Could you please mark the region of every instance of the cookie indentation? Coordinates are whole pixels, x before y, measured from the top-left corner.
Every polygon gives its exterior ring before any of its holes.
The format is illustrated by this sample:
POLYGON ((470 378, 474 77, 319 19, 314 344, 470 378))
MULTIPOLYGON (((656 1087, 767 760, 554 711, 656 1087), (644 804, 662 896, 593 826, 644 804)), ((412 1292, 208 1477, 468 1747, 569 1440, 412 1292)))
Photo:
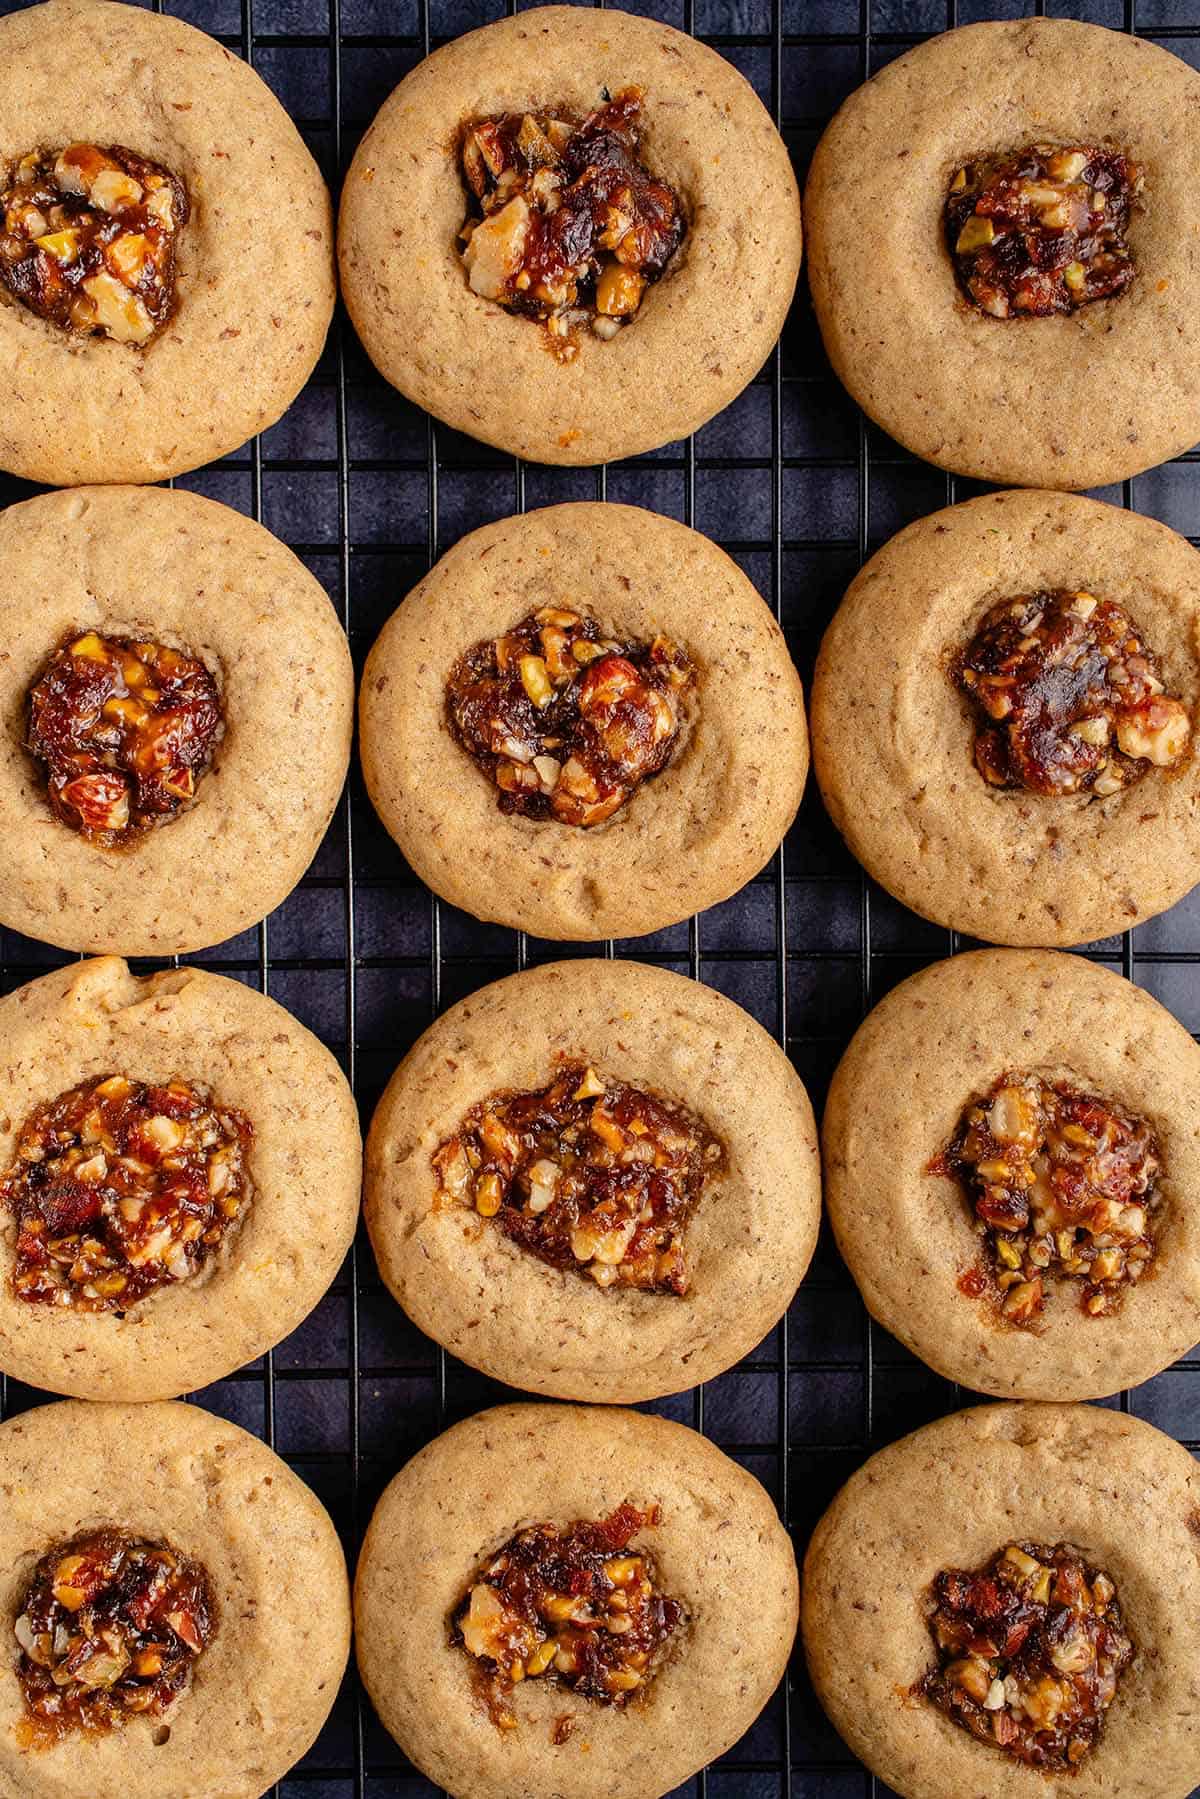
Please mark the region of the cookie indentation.
POLYGON ((37 1108, 21 1127, 13 1163, 0 1186, 0 1200, 18 1223, 12 1288, 19 1300, 83 1312, 122 1312, 159 1287, 195 1278, 217 1252, 251 1196, 247 1162, 254 1127, 240 1112, 222 1105, 198 1085, 175 1079, 160 1087, 115 1074, 80 1084, 37 1108))
POLYGON ((685 1229, 707 1186, 721 1173, 724 1149, 705 1124, 678 1106, 637 1087, 603 1078, 592 1067, 575 1063, 541 1091, 498 1096, 471 1109, 456 1136, 442 1144, 432 1159, 440 1194, 489 1218, 518 1246, 552 1266, 588 1278, 602 1288, 620 1287, 676 1295, 686 1293, 689 1278, 684 1251, 685 1229))
POLYGON ((987 612, 970 642, 952 663, 951 676, 983 714, 974 741, 974 761, 987 783, 998 788, 1018 787, 1043 795, 1089 794, 1106 798, 1142 779, 1152 767, 1171 769, 1181 762, 1193 729, 1188 707, 1165 691, 1156 660, 1135 623, 1121 607, 1084 591, 1044 590, 999 602, 987 612))
POLYGON ((20 1652, 16 1668, 27 1711, 18 1730, 30 1747, 43 1747, 76 1731, 94 1734, 125 1725, 133 1716, 162 1717, 189 1688, 193 1669, 216 1632, 216 1610, 205 1568, 162 1543, 146 1542, 111 1528, 77 1536, 51 1550, 38 1561, 15 1622, 14 1632, 20 1652))
POLYGON ((87 142, 71 144, 60 152, 34 149, 9 166, 0 198, 4 229, 0 235, 0 281, 24 307, 66 331, 99 335, 123 344, 146 345, 174 313, 176 301, 176 254, 178 239, 190 211, 184 184, 170 171, 122 146, 99 147, 87 142))
POLYGON ((473 1672, 496 1725, 515 1729, 517 1721, 506 1701, 516 1683, 528 1678, 549 1680, 597 1703, 623 1706, 648 1687, 671 1637, 684 1622, 684 1607, 661 1591, 651 1555, 630 1548, 634 1536, 660 1522, 657 1505, 642 1511, 625 1502, 603 1521, 577 1521, 562 1529, 546 1522, 521 1530, 481 1570, 454 1615, 450 1638, 475 1660, 473 1672))
POLYGON ((947 239, 960 287, 975 306, 994 318, 1041 317, 1072 312, 1091 301, 1123 294, 1134 277, 1134 261, 1126 238, 1132 206, 1145 181, 1140 169, 1119 151, 1093 146, 1036 144, 1011 153, 993 154, 965 164, 955 175, 944 207, 947 239))
POLYGON ((1001 1748, 1014 1758, 1040 1770, 1068 1773, 1077 1768, 1099 1739, 1122 1674, 1135 1652, 1124 1626, 1114 1581, 1102 1570, 1088 1564, 1079 1550, 1063 1542, 1053 1547, 1027 1542, 1008 1545, 979 1570, 944 1569, 934 1580, 929 1626, 939 1661, 915 1689, 982 1742, 1001 1748))
POLYGON ((446 687, 447 716, 455 739, 499 790, 501 812, 584 827, 600 824, 624 805, 641 785, 666 767, 679 740, 685 699, 697 685, 697 670, 683 651, 664 636, 647 643, 609 638, 594 619, 568 609, 545 607, 530 614, 503 636, 474 645, 455 663, 446 687))
POLYGON ((1109 1101, 1030 1073, 1008 1073, 999 1078, 986 1097, 967 1107, 952 1143, 931 1167, 963 1182, 977 1227, 985 1237, 990 1268, 1002 1296, 1001 1313, 1013 1324, 1030 1326, 1043 1315, 1048 1279, 1068 1279, 1079 1283, 1081 1307, 1092 1318, 1115 1312, 1129 1289, 1152 1267, 1161 1197, 1162 1154, 1152 1125, 1109 1101))
POLYGON ((630 86, 581 119, 566 108, 546 113, 512 113, 470 122, 463 130, 462 167, 473 209, 462 230, 464 262, 472 291, 548 325, 557 355, 568 361, 578 352, 572 329, 589 325, 596 335, 609 340, 636 314, 648 285, 660 277, 685 236, 686 225, 680 196, 650 173, 640 160, 643 90, 630 86))
POLYGON ((210 765, 223 728, 221 701, 213 675, 197 657, 158 643, 84 631, 61 645, 29 692, 27 746, 45 769, 49 805, 58 820, 108 849, 125 846, 150 827, 173 818, 194 800, 198 783, 210 765))

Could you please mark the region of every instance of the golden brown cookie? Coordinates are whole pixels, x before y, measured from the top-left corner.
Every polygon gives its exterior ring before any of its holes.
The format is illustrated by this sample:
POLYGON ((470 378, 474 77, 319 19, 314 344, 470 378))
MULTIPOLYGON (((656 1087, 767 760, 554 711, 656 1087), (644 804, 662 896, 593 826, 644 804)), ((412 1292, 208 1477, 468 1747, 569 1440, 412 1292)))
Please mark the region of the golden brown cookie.
POLYGON ((308 377, 323 345, 334 301, 331 211, 327 188, 292 122, 261 79, 231 51, 178 20, 104 0, 49 0, 0 21, 0 147, 10 256, 0 292, 0 349, 8 398, 0 428, 0 466, 26 478, 56 484, 159 480, 216 459, 277 420, 308 377), (150 189, 110 165, 131 156, 150 166, 163 211, 146 213, 150 189), (60 151, 86 145, 76 173, 53 174, 60 151), (165 230, 163 288, 145 246, 165 230), (69 324, 57 322, 63 286, 79 295, 69 324), (46 160, 45 170, 29 165, 22 185, 18 164, 35 151, 46 160), (134 225, 109 246, 104 237, 124 219, 134 225), (40 263, 35 243, 44 225, 40 263))
POLYGON ((1190 248, 1200 222, 1200 149, 1190 122, 1200 101, 1200 78, 1181 59, 1137 37, 1074 21, 1038 19, 968 25, 925 42, 889 64, 847 100, 818 144, 804 195, 811 287, 827 353, 854 398, 890 434, 930 462, 991 482, 1062 488, 1097 487, 1132 475, 1190 448, 1200 435, 1200 272, 1190 248), (1016 212, 983 217, 964 240, 965 218, 946 202, 962 170, 971 197, 979 162, 1040 146, 1089 160, 1032 164, 1016 212), (1062 283, 1027 283, 1004 317, 987 308, 1010 307, 1009 293, 978 281, 979 304, 968 295, 981 248, 1023 273, 1028 264, 1021 223, 1039 235, 1034 261, 1065 270, 1062 283), (1104 236, 1130 186, 1137 188, 1119 243, 1104 236), (1106 154, 1131 160, 1137 172, 1110 187, 1106 154), (1060 302, 1073 310, 1037 317, 1019 308, 1060 302), (964 243, 962 282, 952 251, 964 243))
MULTIPOLYGON (((795 286, 802 249, 799 199, 787 152, 767 113, 743 77, 715 52, 667 25, 621 12, 550 6, 492 23, 439 49, 400 83, 361 142, 346 179, 338 224, 342 292, 364 346, 386 380, 455 429, 541 463, 590 464, 635 454, 688 435, 730 402, 758 371, 778 336, 795 286), (661 277, 644 290, 635 316, 607 339, 596 334, 586 314, 557 306, 556 334, 486 295, 503 292, 532 227, 509 213, 486 257, 476 245, 466 266, 460 233, 471 208, 461 163, 467 125, 532 111, 545 123, 582 121, 631 88, 641 90, 641 164, 680 206, 688 229, 661 277)), ((632 209, 627 185, 596 199, 602 261, 617 271, 634 256, 628 236, 662 211, 632 209)), ((561 167, 545 134, 538 129, 545 179, 559 180, 549 205, 569 208, 571 185, 612 148, 578 147, 561 167)), ((562 280, 536 281, 518 299, 569 293, 576 284, 568 269, 562 280)), ((572 254, 582 253, 574 222, 566 241, 572 254)), ((587 244, 592 243, 591 205, 582 220, 587 244)))
POLYGON ((0 1369, 32 1385, 89 1399, 157 1399, 203 1387, 258 1356, 297 1328, 331 1283, 354 1235, 360 1183, 359 1137, 353 1096, 332 1055, 276 1003, 238 981, 186 967, 138 980, 118 958, 100 958, 51 973, 0 999, 0 1058, 6 1097, 0 1132, 0 1232, 5 1260, 0 1295, 0 1369))
POLYGON ((1050 952, 991 950, 966 954, 924 969, 887 994, 856 1033, 833 1079, 822 1127, 826 1200, 838 1244, 870 1310, 884 1327, 940 1373, 974 1391, 1009 1397, 1063 1400, 1099 1397, 1145 1381, 1188 1351, 1200 1337, 1200 1235, 1193 1200, 1200 1178, 1200 1048, 1156 1000, 1117 975, 1079 958, 1050 952))
POLYGON ((1200 558, 1185 540, 1157 522, 1090 499, 1015 490, 979 498, 920 519, 886 544, 855 579, 825 635, 813 681, 812 724, 815 768, 829 814, 867 871, 907 906, 938 923, 997 943, 1069 946, 1119 932, 1169 907, 1192 887, 1200 870, 1200 766, 1192 746, 1200 692, 1200 558), (1023 602, 1003 624, 1008 639, 994 634, 998 607, 1023 602))
POLYGON ((257 1799, 305 1753, 329 1714, 348 1658, 350 1599, 343 1555, 330 1519, 312 1493, 264 1443, 193 1405, 93 1406, 66 1401, 26 1412, 0 1426, 0 1479, 5 1497, 0 1530, 0 1602, 6 1635, 0 1684, 0 1791, 6 1799, 80 1799, 121 1792, 135 1799, 187 1794, 188 1799, 257 1799))
POLYGON ((808 757, 802 690, 782 634, 754 587, 721 550, 689 528, 638 508, 583 502, 554 507, 490 524, 459 540, 393 614, 367 660, 360 702, 362 755, 368 790, 386 826, 417 873, 443 897, 475 914, 555 940, 644 935, 727 898, 763 866, 787 830, 803 793, 808 757), (506 682, 510 692, 479 693, 477 681, 506 682))
POLYGON ((695 981, 632 962, 581 960, 537 967, 484 988, 438 1018, 397 1069, 375 1113, 367 1154, 366 1219, 383 1279, 414 1322, 461 1359, 523 1389, 567 1398, 634 1401, 684 1389, 722 1372, 758 1344, 788 1305, 812 1257, 819 1215, 819 1167, 811 1109, 802 1084, 776 1043, 738 1006, 695 981))
MULTIPOLYGON (((355 1619, 360 1672, 382 1721, 417 1766, 460 1799, 591 1799, 604 1792, 630 1799, 657 1799, 734 1743, 752 1723, 782 1677, 796 1627, 796 1571, 790 1542, 759 1482, 704 1438, 680 1425, 633 1412, 530 1404, 499 1407, 459 1423, 420 1452, 394 1479, 378 1503, 355 1577, 355 1619), (575 1549, 585 1548, 570 1533, 577 1524, 609 1524, 611 1542, 628 1550, 594 1568, 594 1615, 602 1594, 625 1592, 638 1641, 653 1644, 641 1679, 624 1686, 596 1681, 601 1697, 590 1697, 578 1673, 536 1672, 539 1658, 528 1654, 528 1673, 514 1689, 494 1679, 498 1597, 485 1578, 465 1617, 469 1652, 455 1623, 459 1610, 517 1532, 547 1525, 575 1549), (638 1590, 644 1579, 653 1590, 650 1602, 669 1601, 668 1628, 642 1638, 638 1590), (484 1614, 494 1629, 479 1633, 484 1614)), ((601 1642, 597 1662, 619 1678, 628 1674, 621 1652, 629 1634, 550 1622, 557 1603, 519 1645, 601 1642)), ((538 1591, 553 1599, 558 1589, 539 1581, 538 1591)))
MULTIPOLYGON (((1200 1645, 1200 1539, 1197 1534, 1200 1476, 1188 1451, 1143 1421, 1094 1407, 1008 1404, 979 1408, 944 1418, 882 1450, 850 1479, 817 1527, 804 1563, 802 1625, 810 1673, 826 1711, 855 1754, 902 1799, 1040 1799, 1188 1799, 1200 1764, 1200 1712, 1194 1676, 1200 1645), (937 1576, 958 1570, 975 1575, 1023 1544, 1036 1551, 1063 1548, 1102 1581, 1087 1594, 1057 1576, 1047 1557, 1011 1561, 994 1587, 990 1621, 946 1603, 963 1597, 963 1582, 935 1590, 937 1576), (948 1643, 975 1617, 977 1648, 994 1645, 1003 1618, 1011 1658, 935 1649, 929 1621, 939 1598, 949 1613, 948 1643), (1122 1658, 1121 1640, 1131 1644, 1094 1741, 1086 1697, 1122 1658), (954 1709, 981 1732, 977 1737, 918 1686, 937 1673, 960 1698, 954 1709), (1030 1765, 1001 1739, 1043 1751, 1042 1766, 1030 1765), (1076 1765, 1060 1756, 1073 1740, 1085 1745, 1076 1765), (1011 1667, 1015 1690, 992 1684, 1011 1667), (1057 1610, 1049 1642, 1039 1632, 1057 1610)), ((965 1592, 968 1604, 989 1602, 983 1586, 965 1592)))
POLYGON ((0 827, 7 863, 0 917, 11 928, 70 949, 160 955, 191 951, 231 938, 281 903, 309 867, 345 780, 352 726, 353 673, 345 637, 324 590, 287 548, 256 523, 215 502, 184 492, 124 487, 50 494, 7 509, 0 518, 4 658, 0 665, 0 827))

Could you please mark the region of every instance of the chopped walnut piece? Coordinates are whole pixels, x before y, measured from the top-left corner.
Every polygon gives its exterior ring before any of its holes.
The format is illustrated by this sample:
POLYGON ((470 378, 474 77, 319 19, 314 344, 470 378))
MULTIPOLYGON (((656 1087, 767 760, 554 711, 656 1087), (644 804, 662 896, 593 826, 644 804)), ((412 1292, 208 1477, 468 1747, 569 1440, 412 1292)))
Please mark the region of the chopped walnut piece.
POLYGON ((663 636, 648 644, 605 638, 595 620, 565 609, 540 608, 499 639, 481 641, 465 653, 451 670, 446 689, 447 716, 454 737, 499 789, 500 811, 584 827, 595 826, 613 815, 643 783, 667 766, 679 737, 685 697, 696 686, 696 670, 684 653, 663 636))
MULTIPOLYGON (((660 1592, 650 1554, 629 1550, 635 1534, 659 1522, 658 1507, 641 1511, 625 1503, 601 1522, 578 1521, 563 1529, 548 1523, 521 1529, 481 1570, 455 1613, 450 1639, 476 1660, 476 1681, 494 1722, 502 1729, 515 1729, 517 1721, 506 1701, 516 1683, 527 1678, 544 1678, 599 1703, 623 1706, 649 1685, 672 1635, 684 1621, 683 1607, 660 1592)), ((565 1742, 569 1730, 554 1738, 565 1742)))
POLYGON ((1162 1157, 1152 1126, 1107 1101, 1031 1074, 1005 1073, 986 1096, 968 1107, 953 1141, 934 1167, 961 1180, 969 1195, 976 1221, 987 1242, 1004 1318, 1016 1325, 1038 1322, 1044 1310, 1046 1281, 1056 1278, 1080 1282, 1080 1305, 1090 1317, 1115 1312, 1129 1288, 1147 1272, 1153 1263, 1162 1157))
POLYGON ((473 210, 461 232, 469 284, 478 295, 548 324, 555 353, 567 361, 578 351, 573 328, 591 323, 597 335, 608 339, 638 311, 647 286, 661 276, 686 234, 682 203, 670 187, 652 177, 639 159, 642 90, 629 87, 580 120, 563 108, 552 114, 515 113, 473 121, 463 128, 462 167, 473 210))
POLYGON ((1143 174, 1126 156, 1108 148, 1038 144, 1015 152, 985 157, 958 169, 944 206, 947 238, 959 283, 972 304, 990 316, 1003 319, 1069 313, 1091 301, 1121 295, 1133 280, 1134 266, 1127 236, 1132 207, 1143 186, 1143 174))
POLYGON ((977 1738, 1042 1771, 1068 1773, 1076 1769, 1098 1740, 1121 1676, 1134 1655, 1112 1580, 1069 1545, 1009 1544, 978 1571, 944 1570, 933 1581, 929 1626, 939 1661, 914 1689, 977 1738))
POLYGON ((177 237, 188 219, 188 200, 182 183, 171 172, 123 147, 76 143, 58 153, 32 151, 10 165, 0 193, 0 281, 21 304, 64 330, 102 335, 123 344, 146 345, 169 319, 175 307, 177 237))
POLYGON ((497 1097, 472 1108, 458 1134, 440 1146, 432 1161, 441 1194, 490 1218, 520 1247, 553 1266, 585 1276, 603 1288, 616 1286, 681 1295, 688 1283, 683 1244, 685 1229, 707 1185, 723 1168, 723 1148, 702 1123, 678 1107, 635 1087, 603 1079, 593 1068, 572 1064, 550 1086, 537 1092, 497 1097))
POLYGON ((1191 717, 1185 704, 1165 692, 1155 659, 1135 625, 1119 606, 1082 591, 1053 590, 1008 599, 990 608, 965 650, 953 661, 952 677, 982 713, 973 751, 981 775, 995 788, 1020 787, 1039 794, 1108 797, 1143 778, 1152 766, 1170 769, 1181 760, 1191 741, 1191 717))
POLYGON ((215 1607, 205 1569, 163 1544, 145 1542, 110 1528, 78 1536, 52 1549, 37 1563, 13 1628, 20 1653, 16 1668, 26 1707, 22 1733, 33 1747, 43 1747, 77 1730, 92 1735, 125 1725, 134 1716, 162 1717, 187 1689, 195 1665, 215 1633, 215 1607))
POLYGON ((87 632, 73 634, 53 656, 29 693, 28 749, 46 768, 48 800, 56 818, 104 847, 124 847, 150 827, 170 819, 194 799, 197 785, 209 766, 222 731, 221 702, 213 676, 198 658, 161 644, 87 632))
POLYGON ((197 1087, 175 1079, 159 1087, 113 1075, 85 1082, 37 1108, 21 1128, 13 1163, 0 1185, 0 1200, 18 1222, 13 1288, 19 1300, 79 1311, 125 1311, 156 1288, 195 1277, 218 1250, 249 1197, 248 1155, 254 1130, 242 1113, 217 1104, 197 1087))

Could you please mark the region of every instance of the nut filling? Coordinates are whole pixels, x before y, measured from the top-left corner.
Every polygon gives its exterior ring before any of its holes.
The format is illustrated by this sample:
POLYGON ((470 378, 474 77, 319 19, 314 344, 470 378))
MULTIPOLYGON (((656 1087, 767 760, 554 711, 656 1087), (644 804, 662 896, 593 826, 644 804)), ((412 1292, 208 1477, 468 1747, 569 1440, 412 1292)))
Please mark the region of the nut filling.
POLYGON ((178 1080, 157 1087, 114 1075, 83 1083, 38 1108, 21 1128, 14 1162, 0 1186, 0 1198, 18 1223, 13 1287, 18 1299, 86 1312, 124 1311, 157 1288, 195 1277, 217 1251, 250 1195, 246 1161, 254 1133, 250 1122, 233 1108, 220 1107, 201 1089, 178 1080))
POLYGON ((546 324, 561 358, 568 361, 578 352, 573 328, 588 325, 597 336, 610 339, 639 309, 647 285, 659 279, 686 233, 682 204, 671 188, 651 176, 639 159, 643 91, 633 86, 610 98, 581 121, 563 108, 548 114, 516 113, 475 121, 463 130, 462 160, 465 183, 477 209, 462 227, 463 257, 472 290, 546 324))
POLYGON ((1069 1278, 1081 1283, 1081 1306, 1091 1317, 1115 1312, 1128 1289, 1150 1269, 1154 1255, 1162 1155, 1151 1125, 1104 1100, 1030 1074, 1007 1073, 993 1087, 987 1097, 968 1107, 951 1146, 932 1168, 960 1179, 967 1191, 979 1231, 985 1236, 1005 1318, 1025 1326, 1043 1313, 1047 1278, 1069 1278))
POLYGON ((984 313, 1000 319, 1070 313, 1091 301, 1121 295, 1133 279, 1134 265, 1126 237, 1133 202, 1143 187, 1143 173, 1123 154, 1099 147, 1037 144, 1016 152, 986 157, 957 170, 944 207, 947 238, 959 283, 969 300, 984 313))
POLYGON ((1151 767, 1172 768, 1182 759, 1191 736, 1191 719, 1183 702, 1166 694, 1156 663, 1139 630, 1119 606, 1086 593, 1054 589, 1003 601, 989 610, 967 648, 952 665, 952 677, 984 715, 975 736, 974 761, 987 783, 998 788, 1020 787, 1037 794, 1111 796, 1141 779, 1151 767))
POLYGON ((215 1634, 215 1609, 205 1569, 162 1544, 142 1542, 112 1528, 77 1536, 44 1556, 36 1566, 14 1627, 20 1651, 17 1671, 27 1710, 24 1735, 41 1747, 76 1730, 97 1734, 121 1726, 135 1715, 163 1716, 188 1687, 195 1664, 215 1634))
POLYGON ((511 1241, 550 1265, 588 1277, 603 1288, 617 1286, 678 1295, 688 1290, 683 1234, 706 1185, 721 1170, 724 1149, 703 1124, 682 1109, 637 1088, 600 1078, 592 1068, 573 1064, 544 1090, 492 1099, 473 1108, 458 1134, 440 1147, 432 1160, 442 1195, 493 1219, 511 1241))
POLYGON ((1097 1742, 1120 1679, 1135 1650, 1124 1628, 1114 1582, 1103 1572, 1085 1563, 1075 1547, 1010 1544, 979 1571, 944 1570, 934 1579, 929 1623, 939 1660, 915 1689, 978 1739, 1037 1769, 1070 1773, 1097 1742))
POLYGON ((453 736, 500 791, 498 803, 502 812, 586 827, 601 823, 626 803, 640 785, 666 767, 680 735, 683 697, 694 687, 697 671, 682 651, 662 636, 648 645, 607 639, 595 621, 568 610, 542 607, 502 637, 477 644, 454 665, 446 689, 447 713, 453 736))
POLYGON ((561 1530, 550 1523, 521 1529, 483 1569, 455 1613, 450 1638, 474 1658, 477 1683, 496 1725, 511 1730, 518 1722, 506 1702, 515 1684, 527 1678, 544 1678, 599 1703, 622 1706, 650 1683, 670 1638, 684 1620, 683 1606, 660 1592, 650 1555, 628 1550, 636 1533, 659 1522, 657 1506, 642 1512, 625 1503, 602 1522, 578 1521, 561 1530))
POLYGON ((31 151, 8 169, 0 199, 4 220, 0 243, 0 278, 10 293, 32 312, 65 330, 104 336, 121 343, 145 345, 169 319, 175 307, 177 237, 188 219, 189 203, 182 182, 169 171, 123 147, 76 143, 59 152, 31 151))
POLYGON ((221 702, 212 674, 197 658, 163 645, 87 632, 69 639, 55 654, 29 694, 28 748, 45 766, 49 804, 57 819, 107 848, 127 845, 152 825, 169 820, 194 799, 198 781, 209 766, 222 730, 221 702))

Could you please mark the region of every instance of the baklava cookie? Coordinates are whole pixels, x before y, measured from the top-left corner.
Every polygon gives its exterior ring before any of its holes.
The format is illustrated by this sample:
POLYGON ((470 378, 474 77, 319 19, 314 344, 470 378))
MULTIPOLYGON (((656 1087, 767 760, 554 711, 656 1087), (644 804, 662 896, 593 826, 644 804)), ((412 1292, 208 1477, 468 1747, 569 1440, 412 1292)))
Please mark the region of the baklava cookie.
POLYGON ((1200 146, 1191 122, 1200 103, 1200 77, 1182 59, 1140 37, 1066 19, 1025 18, 967 25, 926 41, 886 66, 844 103, 816 149, 804 194, 811 290, 828 356, 852 395, 878 424, 918 455, 958 473, 995 483, 1079 490, 1114 483, 1189 450, 1200 435, 1200 266, 1191 251, 1200 223, 1200 146))
POLYGON ((341 201, 339 252, 343 296, 366 350, 388 382, 457 430, 540 463, 587 464, 630 456, 686 436, 728 405, 758 371, 777 339, 795 287, 802 252, 799 196, 786 147, 750 85, 720 54, 668 25, 615 10, 546 6, 504 18, 438 49, 400 83, 369 128, 348 171, 341 201))
POLYGON ((0 1425, 0 1630, 7 1635, 0 1663, 0 1791, 6 1799, 165 1799, 259 1799, 307 1752, 331 1710, 349 1654, 350 1598, 345 1562, 332 1522, 313 1494, 264 1442, 193 1405, 94 1405, 65 1402, 25 1412, 0 1425))
POLYGON ((323 588, 293 553, 260 525, 222 505, 185 491, 122 487, 81 489, 38 497, 0 513, 0 631, 6 652, 0 662, 0 922, 27 936, 79 951, 162 957, 220 944, 253 925, 288 897, 321 844, 344 783, 352 733, 354 684, 346 637, 323 588))
POLYGON ((325 183, 291 119, 259 76, 232 51, 178 19, 109 0, 48 0, 0 19, 0 353, 6 373, 6 402, 0 422, 0 468, 44 483, 155 482, 219 458, 279 419, 311 373, 324 343, 335 296, 331 206, 325 183))
POLYGON ((684 976, 632 962, 581 960, 541 966, 485 987, 438 1018, 397 1069, 377 1108, 368 1140, 365 1218, 384 1281, 414 1322, 458 1357, 513 1386, 558 1397, 628 1402, 686 1389, 725 1370, 758 1345, 788 1306, 814 1252, 820 1205, 818 1154, 810 1102, 788 1059, 762 1028, 733 1002, 684 976))
POLYGON ((814 675, 812 707, 814 766, 828 811, 855 855, 886 890, 922 916, 971 936, 999 944, 1066 947, 1117 934, 1168 908, 1190 891, 1200 872, 1200 765, 1193 742, 1200 696, 1200 557, 1186 540, 1158 522, 1095 500, 1043 492, 989 494, 920 519, 886 543, 854 580, 826 633, 814 675))
POLYGON ((969 1410, 940 1420, 876 1453, 839 1493, 815 1531, 804 1562, 802 1626, 810 1674, 825 1709, 853 1752, 902 1799, 1111 1799, 1189 1799, 1200 1767, 1200 1709, 1194 1672, 1200 1651, 1200 1476, 1188 1450, 1138 1418, 1087 1406, 1007 1404, 969 1410))
POLYGON ((358 1667, 381 1720, 416 1765, 459 1799, 593 1799, 599 1794, 658 1799, 735 1743, 753 1723, 784 1674, 797 1623, 795 1554, 770 1498, 754 1478, 703 1437, 679 1424, 629 1411, 527 1404, 496 1408, 455 1425, 412 1459, 385 1490, 367 1532, 355 1582, 358 1667))
POLYGON ((638 936, 658 930, 729 897, 764 866, 796 815, 809 764, 802 690, 782 632, 750 581, 718 547, 692 529, 639 508, 580 502, 504 519, 460 539, 390 617, 367 660, 360 698, 362 760, 369 793, 385 825, 416 872, 441 896, 477 916, 554 940, 638 936))
POLYGON ((1200 1052, 1189 1033, 1153 998, 1113 972, 1081 958, 1041 951, 975 951, 925 968, 888 993, 857 1031, 832 1080, 822 1128, 826 1202, 838 1245, 871 1312, 888 1331, 943 1375, 975 1391, 1008 1398, 1094 1399, 1149 1380, 1200 1340, 1200 1052))
POLYGON ((356 1108, 348 1084, 332 1055, 280 1005, 237 980, 185 967, 139 979, 117 958, 101 958, 52 972, 0 999, 0 1069, 5 1097, 0 1139, 0 1370, 30 1385, 93 1400, 165 1399, 208 1385, 271 1348, 298 1326, 328 1289, 350 1245, 357 1219, 361 1162, 356 1108))

